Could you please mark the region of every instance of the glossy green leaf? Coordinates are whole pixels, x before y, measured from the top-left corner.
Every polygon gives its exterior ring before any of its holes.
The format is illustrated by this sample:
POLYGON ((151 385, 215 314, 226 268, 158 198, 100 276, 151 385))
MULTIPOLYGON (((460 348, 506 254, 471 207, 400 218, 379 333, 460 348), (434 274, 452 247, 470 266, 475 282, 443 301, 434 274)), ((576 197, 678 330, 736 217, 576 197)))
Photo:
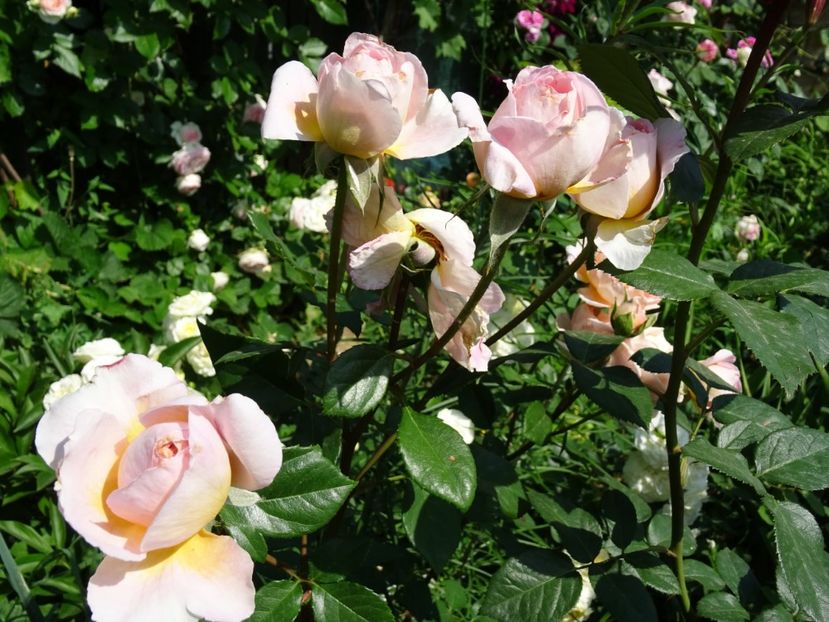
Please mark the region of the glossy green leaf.
POLYGON ((794 426, 791 420, 777 410, 761 401, 744 395, 733 394, 719 396, 714 400, 712 408, 715 417, 718 421, 727 425, 721 431, 717 442, 718 446, 731 449, 740 450, 752 444, 760 441, 774 431, 794 426))
POLYGON ((411 504, 403 514, 403 524, 410 541, 435 570, 438 574, 459 545, 461 533, 461 516, 457 509, 445 501, 429 494, 417 485, 413 485, 414 491, 411 504))
POLYGON ((626 563, 644 583, 648 587, 662 593, 671 595, 680 594, 678 581, 674 573, 667 563, 660 559, 658 555, 648 552, 642 551, 628 554, 625 558, 626 563))
POLYGON ((515 519, 519 514, 519 501, 525 497, 522 485, 516 472, 514 464, 499 455, 474 443, 471 448, 475 462, 478 482, 478 493, 493 495, 501 511, 505 516, 515 519))
POLYGON ((790 136, 807 125, 813 116, 821 113, 821 108, 825 111, 826 102, 829 102, 829 98, 823 97, 823 105, 800 111, 793 112, 783 106, 772 104, 758 105, 748 109, 739 117, 726 138, 725 146, 726 152, 733 160, 741 160, 761 154, 771 147, 784 141, 790 136))
POLYGON ((562 619, 576 603, 582 587, 582 582, 571 561, 562 554, 539 550, 524 553, 517 558, 510 559, 492 578, 480 612, 499 621, 544 622, 562 619))
POLYGON ((527 496, 532 506, 547 523, 556 531, 563 546, 574 559, 583 563, 591 563, 601 551, 603 540, 602 530, 597 520, 588 512, 580 508, 575 508, 568 512, 558 503, 550 497, 533 491, 528 491, 527 496))
POLYGON ((4 274, 0 274, 0 318, 5 319, 17 318, 24 306, 25 300, 23 288, 14 280, 10 277, 4 274))
POLYGON ((705 595, 697 604, 697 612, 699 616, 717 622, 740 622, 750 619, 749 613, 741 606, 738 600, 734 595, 724 592, 716 592, 705 595))
POLYGON ((798 321, 801 333, 809 337, 804 340, 806 346, 816 360, 818 367, 825 367, 829 362, 829 308, 819 305, 811 300, 800 296, 791 295, 781 296, 777 297, 780 310, 785 314, 791 315, 798 321))
POLYGON ((761 588, 757 579, 751 570, 748 564, 738 553, 731 549, 727 548, 718 551, 716 556, 715 565, 717 571, 733 594, 737 595, 741 603, 746 604, 758 601, 761 596, 761 588))
POLYGON ((705 438, 697 438, 685 445, 682 450, 684 455, 695 459, 708 465, 730 477, 751 486, 760 494, 765 494, 765 489, 759 479, 752 473, 744 456, 736 451, 713 446, 705 438))
POLYGON ((684 568, 686 580, 696 582, 700 584, 706 592, 714 592, 722 590, 726 585, 718 573, 710 566, 700 561, 692 559, 686 559, 684 562, 684 568))
POLYGON ((620 622, 657 622, 656 608, 651 597, 641 579, 630 575, 620 574, 603 574, 594 585, 597 598, 611 614, 613 620, 620 622))
POLYGON ((626 272, 619 270, 606 261, 601 264, 600 268, 616 276, 622 281, 635 287, 671 300, 685 301, 705 298, 720 290, 712 277, 683 257, 675 253, 655 247, 648 255, 640 267, 632 271, 626 272))
POLYGON ((399 430, 399 443, 404 462, 414 481, 428 492, 448 502, 463 511, 468 509, 474 499, 477 483, 477 478, 474 460, 470 450, 457 432, 435 417, 420 415, 406 409, 403 415, 399 430))
POLYGON ((626 367, 620 366, 607 367, 595 370, 576 362, 572 362, 573 376, 577 386, 587 397, 616 418, 647 428, 653 412, 653 404, 649 390, 641 382, 634 372, 626 367))
POLYGON ((176 343, 166 346, 157 359, 161 364, 169 367, 174 365, 184 358, 186 354, 202 341, 201 336, 193 336, 176 343))
POLYGON ((393 357, 380 347, 367 345, 361 345, 348 350, 333 363, 326 377, 323 402, 323 413, 329 416, 353 418, 361 417, 371 411, 379 404, 386 392, 393 365, 393 357))
POLYGON ((596 363, 605 359, 624 341, 625 337, 620 335, 609 335, 587 331, 565 331, 564 336, 565 343, 570 354, 579 361, 586 364, 596 363))
POLYGON ((311 0, 318 14, 326 21, 332 24, 339 25, 346 25, 348 22, 345 4, 340 0, 311 0))
POLYGON ((161 47, 158 35, 154 33, 149 34, 136 37, 135 42, 136 50, 143 56, 148 59, 152 60, 159 54, 161 47))
POLYGON ((774 432, 761 441, 756 450, 755 459, 758 476, 769 482, 793 486, 806 490, 820 490, 829 487, 829 434, 809 428, 801 427, 791 427, 774 432))
POLYGON ((613 543, 621 549, 626 548, 633 540, 636 535, 638 524, 636 508, 630 498, 618 490, 609 490, 602 496, 602 517, 608 522, 610 530, 610 537, 613 543))
POLYGON ((350 582, 344 581, 337 583, 315 585, 312 592, 312 605, 315 622, 394 622, 394 617, 385 601, 378 595, 364 586, 350 582))
POLYGON ((740 266, 731 273, 727 289, 729 293, 744 297, 772 296, 789 290, 825 296, 829 296, 829 272, 822 270, 800 266, 794 266, 769 260, 756 260, 740 266))
POLYGON ((257 590, 255 600, 255 612, 248 622, 293 622, 300 610, 303 591, 301 583, 290 580, 281 580, 268 583, 257 590))

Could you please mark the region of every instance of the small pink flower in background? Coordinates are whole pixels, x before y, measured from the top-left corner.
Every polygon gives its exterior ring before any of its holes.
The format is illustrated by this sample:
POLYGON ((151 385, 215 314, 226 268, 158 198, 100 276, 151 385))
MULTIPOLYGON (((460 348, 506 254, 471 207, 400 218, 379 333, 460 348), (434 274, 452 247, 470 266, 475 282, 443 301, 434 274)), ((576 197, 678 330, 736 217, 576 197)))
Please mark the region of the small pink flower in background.
POLYGON ((185 144, 182 148, 173 153, 170 165, 180 176, 184 176, 195 173, 201 172, 208 163, 211 156, 209 149, 198 143, 189 142, 185 144))
POLYGON ((693 25, 695 22, 695 18, 697 13, 697 9, 682 1, 674 1, 668 3, 665 8, 672 12, 667 14, 664 19, 669 22, 682 23, 693 25))
POLYGON ((704 8, 708 10, 710 10, 711 7, 713 3, 712 0, 698 0, 700 5, 704 8))
POLYGON ((176 184, 176 188, 178 192, 186 196, 190 196, 196 193, 201 188, 201 175, 194 173, 177 177, 176 184))
POLYGON ((42 21, 51 24, 55 24, 65 17, 71 17, 78 13, 77 9, 72 7, 72 0, 29 0, 28 7, 37 12, 42 21))
POLYGON ((202 139, 202 133, 199 126, 196 124, 191 122, 183 123, 177 121, 171 124, 171 135, 178 145, 182 147, 190 143, 199 143, 202 139))
POLYGON ((206 530, 224 504, 232 486, 254 491, 270 484, 282 463, 282 446, 272 422, 251 399, 238 394, 209 401, 178 379, 175 372, 144 356, 129 354, 112 365, 99 367, 94 380, 50 405, 38 425, 35 440, 38 453, 57 473, 56 487, 60 509, 69 524, 88 542, 102 550, 106 556, 89 582, 87 594, 93 618, 99 622, 130 620, 244 620, 254 612, 253 564, 247 553, 229 536, 217 536, 206 530))
MULTIPOLYGON (((743 67, 745 67, 751 54, 753 47, 756 42, 756 37, 750 36, 739 41, 736 48, 729 48, 726 52, 726 56, 734 60, 743 67)), ((770 51, 766 50, 760 65, 767 68, 773 66, 774 61, 770 51)))
MULTIPOLYGON (((544 12, 550 15, 559 17, 564 15, 576 13, 576 0, 544 0, 546 1, 542 4, 544 12)), ((548 28, 548 30, 551 36, 556 36, 562 33, 556 25, 551 23, 548 28)))
POLYGON ((660 96, 667 97, 668 91, 673 90, 673 82, 656 70, 656 69, 652 69, 648 72, 647 76, 655 92, 660 96))
POLYGON ((267 102, 259 95, 255 94, 255 102, 248 104, 245 109, 243 116, 243 122, 250 122, 260 124, 264 121, 267 102))
POLYGON ((736 365, 736 356, 730 350, 724 349, 720 349, 713 355, 699 362, 722 379, 727 384, 733 387, 734 391, 729 391, 721 389, 712 389, 709 393, 710 400, 719 395, 742 391, 741 375, 739 369, 736 365))
POLYGON ((710 39, 704 39, 697 45, 696 50, 697 56, 700 61, 708 63, 713 61, 719 56, 719 49, 716 43, 710 39))
POLYGON ((321 62, 317 77, 301 62, 291 61, 279 67, 274 74, 262 128, 262 136, 267 139, 298 140, 324 143, 335 152, 367 159, 384 153, 402 160, 441 154, 459 144, 467 135, 466 129, 459 127, 450 102, 440 89, 429 89, 427 75, 419 59, 412 54, 399 51, 372 35, 353 33, 346 39, 343 55, 331 53, 321 62))
POLYGON ((541 12, 536 10, 520 10, 517 14, 514 20, 516 25, 527 30, 525 37, 526 41, 533 43, 539 39, 541 32, 546 20, 541 12))
POLYGON ((751 242, 755 241, 760 237, 761 227, 757 216, 752 214, 740 218, 735 228, 735 235, 739 240, 751 242))

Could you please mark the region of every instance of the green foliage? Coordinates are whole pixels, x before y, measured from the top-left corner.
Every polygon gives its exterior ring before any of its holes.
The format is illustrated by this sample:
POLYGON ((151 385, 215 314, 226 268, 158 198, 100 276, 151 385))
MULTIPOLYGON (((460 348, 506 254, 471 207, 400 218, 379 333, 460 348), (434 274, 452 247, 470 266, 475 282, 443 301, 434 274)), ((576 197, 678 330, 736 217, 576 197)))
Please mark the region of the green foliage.
POLYGON ((695 266, 685 258, 657 248, 650 252, 641 266, 632 272, 621 272, 611 266, 602 264, 602 269, 618 276, 622 281, 638 288, 672 300, 691 300, 708 297, 718 291, 716 284, 711 276, 695 266))
POLYGON ((332 366, 327 375, 323 403, 324 411, 326 415, 353 418, 360 417, 370 412, 379 404, 386 392, 393 365, 393 357, 381 348, 373 346, 357 346, 344 353, 332 366))

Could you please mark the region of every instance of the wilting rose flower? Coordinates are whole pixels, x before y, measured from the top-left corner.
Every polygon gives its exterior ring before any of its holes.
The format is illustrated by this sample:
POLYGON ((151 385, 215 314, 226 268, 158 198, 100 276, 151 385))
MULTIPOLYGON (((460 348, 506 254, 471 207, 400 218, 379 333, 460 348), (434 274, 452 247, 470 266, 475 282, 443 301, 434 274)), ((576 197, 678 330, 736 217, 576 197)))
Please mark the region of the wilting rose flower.
POLYGON ((204 292, 196 290, 192 290, 188 294, 174 298, 168 307, 168 316, 173 318, 188 317, 196 317, 203 320, 213 313, 212 305, 216 302, 216 296, 209 292, 204 292))
POLYGON ((695 24, 695 18, 697 13, 697 9, 682 1, 674 1, 668 3, 665 8, 672 12, 668 14, 663 18, 667 21, 678 23, 683 23, 691 25, 695 24))
POLYGON ((264 250, 256 248, 250 248, 241 253, 238 260, 238 265, 243 271, 254 274, 261 274, 270 271, 270 264, 268 255, 264 250))
POLYGON ((124 355, 125 351, 119 342, 112 338, 104 338, 87 342, 80 346, 72 353, 72 357, 79 363, 86 363, 95 359, 103 357, 120 357, 124 355))
POLYGON ((755 241, 760 237, 761 227, 757 216, 752 214, 740 218, 735 228, 735 235, 739 240, 751 242, 755 241))
POLYGON ((209 161, 211 156, 209 149, 198 143, 187 143, 181 148, 173 153, 170 165, 176 172, 179 176, 185 176, 202 171, 209 161))
POLYGON ((213 283, 213 289, 217 291, 223 289, 229 282, 230 278, 228 274, 223 271, 211 272, 211 276, 213 283))
POLYGON ((82 376, 78 374, 70 374, 50 384, 49 388, 42 401, 44 410, 47 410, 56 402, 63 397, 72 393, 79 389, 84 383, 82 376))
POLYGON ((263 122, 267 103, 259 94, 256 94, 254 102, 247 105, 243 114, 243 122, 250 122, 260 124, 263 122))
POLYGON ((665 179, 673 170, 677 162, 688 150, 685 140, 685 130, 679 122, 666 118, 658 119, 653 123, 644 119, 627 118, 621 134, 622 144, 628 149, 629 161, 625 174, 597 188, 573 194, 573 198, 582 209, 606 218, 599 224, 595 240, 597 246, 614 266, 628 271, 639 266, 650 251, 656 232, 664 226, 665 219, 651 221, 646 218, 662 199, 665 189, 665 179))
POLYGON ((177 121, 171 124, 171 136, 180 147, 193 143, 199 143, 202 139, 202 133, 199 126, 196 124, 191 122, 183 123, 177 121))
POLYGON ((70 17, 77 13, 77 9, 72 8, 72 0, 29 0, 28 5, 31 9, 37 11, 41 20, 50 24, 55 24, 65 17, 70 17))
POLYGON ((621 116, 610 109, 598 88, 585 76, 575 72, 561 71, 552 66, 523 68, 514 82, 505 81, 510 92, 486 126, 476 100, 463 93, 455 93, 452 99, 460 123, 469 129, 477 164, 485 179, 494 189, 513 197, 527 199, 552 199, 577 183, 584 188, 613 179, 624 173, 626 150, 614 148, 618 142, 622 124, 621 116), (596 167, 601 158, 604 166, 596 167))
POLYGON ((182 194, 186 196, 190 196, 196 193, 201 188, 201 176, 195 173, 178 177, 176 181, 176 189, 182 194))
POLYGON ((727 384, 733 387, 733 391, 717 388, 710 388, 708 396, 708 407, 710 407, 712 399, 720 395, 734 393, 738 393, 742 391, 741 377, 739 368, 735 365, 736 361, 736 356, 730 350, 724 349, 720 349, 713 355, 699 362, 715 374, 727 384))
POLYGON ((449 101, 440 90, 429 90, 426 73, 417 57, 409 53, 400 52, 371 35, 353 33, 346 39, 343 55, 332 53, 322 60, 317 79, 303 63, 291 61, 278 68, 274 74, 262 130, 263 138, 324 142, 335 152, 367 159, 382 153, 402 159, 432 156, 445 152, 460 143, 466 137, 466 130, 460 128, 449 101))
POLYGON ((443 408, 437 414, 437 418, 456 431, 462 438, 466 444, 470 444, 474 442, 475 434, 475 426, 471 419, 465 415, 462 411, 455 409, 443 408))
MULTIPOLYGON (((740 66, 745 67, 751 54, 753 48, 756 42, 756 37, 750 36, 739 41, 736 48, 729 48, 726 52, 727 57, 737 61, 740 66)), ((770 51, 766 50, 760 65, 767 68, 773 65, 774 61, 770 51)))
POLYGON ((201 252, 205 251, 210 241, 209 237, 200 227, 191 232, 188 238, 188 246, 192 249, 201 252))
POLYGON ((535 10, 521 10, 516 15, 514 21, 516 25, 526 30, 525 38, 528 42, 532 43, 536 42, 539 38, 546 21, 543 14, 539 11, 535 10))
POLYGON ((712 39, 704 39, 696 47, 697 58, 702 61, 708 63, 716 60, 719 54, 719 47, 712 39))
POLYGON ((38 424, 35 441, 39 455, 58 473, 56 487, 60 509, 68 522, 87 542, 102 550, 106 556, 89 582, 87 595, 93 618, 100 622, 131 620, 244 620, 254 612, 253 564, 247 553, 228 536, 217 536, 206 530, 225 502, 231 486, 253 490, 269 485, 282 464, 281 444, 273 424, 251 399, 235 394, 209 402, 178 379, 173 371, 142 355, 129 354, 112 366, 100 368, 93 382, 52 404, 38 424))

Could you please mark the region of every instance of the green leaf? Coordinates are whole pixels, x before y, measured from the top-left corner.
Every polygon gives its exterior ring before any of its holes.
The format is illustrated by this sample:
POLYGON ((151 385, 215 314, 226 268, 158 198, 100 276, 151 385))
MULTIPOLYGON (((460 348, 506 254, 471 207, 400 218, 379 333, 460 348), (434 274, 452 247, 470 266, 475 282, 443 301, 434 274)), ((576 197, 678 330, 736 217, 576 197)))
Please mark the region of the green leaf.
POLYGON ((257 590, 255 598, 255 612, 248 622, 293 622, 300 610, 303 593, 302 584, 291 580, 280 580, 268 583, 257 590))
POLYGON ((168 346, 159 355, 158 360, 162 365, 170 367, 174 365, 182 359, 192 349, 201 342, 201 336, 194 336, 168 346))
POLYGON ((610 44, 586 44, 579 47, 579 56, 582 71, 607 95, 623 107, 637 115, 651 120, 670 116, 659 101, 647 76, 635 58, 625 49, 610 44))
POLYGON ((438 28, 438 21, 441 15, 441 7, 438 0, 413 0, 413 12, 418 18, 418 25, 420 29, 433 32, 438 28))
POLYGON ((61 68, 65 72, 80 79, 82 66, 81 61, 72 49, 60 45, 56 45, 52 48, 55 53, 54 64, 61 68))
POLYGON ((750 471, 746 458, 736 451, 713 446, 705 438, 696 438, 682 448, 683 455, 694 458, 708 465, 732 478, 752 486, 760 495, 765 494, 765 489, 760 481, 750 471))
POLYGON ((387 604, 381 597, 364 586, 344 581, 338 583, 315 585, 312 592, 312 604, 315 622, 394 622, 394 617, 387 604))
POLYGON ((615 366, 594 370, 574 361, 572 366, 574 379, 578 388, 594 402, 616 418, 633 423, 647 429, 653 412, 653 404, 649 390, 641 382, 634 372, 624 366, 615 366))
POLYGON ((808 351, 800 336, 798 323, 791 315, 780 313, 753 301, 739 301, 721 291, 712 296, 713 305, 727 317, 736 330, 740 337, 755 354, 763 365, 782 386, 790 398, 798 386, 815 369, 808 351))
POLYGON ((413 484, 414 492, 411 505, 403 514, 403 525, 410 540, 415 547, 426 559, 438 574, 450 558, 459 544, 461 532, 461 516, 457 509, 443 500, 429 494, 417 485, 413 484))
POLYGON ((724 592, 715 592, 704 596, 697 604, 697 613, 701 617, 719 622, 739 622, 750 619, 749 613, 742 607, 737 599, 734 595, 724 592))
POLYGON ((706 592, 719 591, 723 589, 726 585, 717 572, 710 566, 700 561, 692 559, 685 559, 684 564, 685 577, 689 581, 694 581, 700 584, 706 592))
POLYGON ((764 610, 761 613, 755 617, 755 622, 794 622, 792 615, 786 608, 784 605, 781 604, 764 610))
POLYGON ((587 331, 565 331, 564 336, 565 343, 570 354, 581 362, 588 365, 602 361, 612 353, 626 337, 619 335, 609 335, 587 331))
POLYGON ((345 4, 339 0, 312 0, 317 13, 326 21, 332 24, 339 25, 345 25, 348 23, 345 4))
POLYGON ((142 250, 151 251, 157 251, 162 250, 170 246, 173 242, 175 230, 171 222, 165 218, 152 225, 147 225, 140 223, 136 230, 136 243, 142 250))
POLYGON ((825 367, 829 362, 829 309, 803 297, 791 295, 785 296, 780 295, 778 299, 780 310, 784 313, 793 316, 799 323, 802 334, 809 336, 805 341, 806 346, 815 358, 818 367, 825 367))
POLYGON ((490 262, 500 252, 503 247, 522 225, 533 203, 531 200, 512 197, 499 192, 490 212, 489 226, 490 244, 490 262))
POLYGON ((313 532, 325 525, 335 515, 354 487, 354 482, 340 473, 339 469, 324 457, 319 447, 292 447, 284 450, 282 467, 271 485, 258 492, 262 499, 252 504, 239 506, 229 503, 222 509, 221 518, 229 525, 250 526, 270 536, 281 538, 289 538, 313 532))
POLYGON ((420 415, 408 410, 404 411, 399 430, 399 442, 405 465, 415 482, 428 492, 450 503, 465 512, 471 505, 474 499, 477 483, 475 464, 470 450, 457 432, 435 417, 420 415))
POLYGON ((625 558, 626 565, 643 581, 646 586, 665 594, 674 595, 680 593, 678 580, 669 566, 656 555, 652 553, 643 551, 627 554, 625 558))
POLYGON ((800 266, 794 266, 768 260, 758 260, 741 265, 730 274, 727 292, 745 297, 758 297, 775 295, 790 290, 824 296, 829 296, 829 272, 818 269, 800 266))
POLYGON ((760 441, 772 432, 794 426, 791 420, 777 410, 761 401, 743 395, 733 394, 719 396, 714 400, 712 406, 714 415, 717 421, 728 425, 722 429, 718 438, 718 446, 731 449, 740 450, 756 442, 760 441))
POLYGON ((793 486, 806 490, 820 490, 829 487, 829 434, 809 428, 801 427, 791 427, 774 432, 761 441, 756 450, 755 459, 758 476, 769 482, 793 486))
POLYGON ((717 552, 715 564, 717 571, 733 594, 739 597, 740 601, 747 604, 758 599, 760 595, 760 586, 746 561, 733 550, 726 548, 717 552))
POLYGON ((535 401, 531 403, 526 409, 523 416, 522 425, 522 432, 523 436, 535 444, 539 444, 543 443, 551 429, 550 419, 546 413, 546 408, 544 403, 535 401))
POLYGON ((671 252, 655 248, 648 255, 640 267, 632 271, 626 272, 619 270, 607 261, 602 262, 599 268, 616 276, 623 282, 643 290, 671 300, 686 301, 708 297, 719 290, 711 275, 698 268, 685 258, 671 252))
POLYGON ((599 553, 603 542, 602 529, 598 522, 591 514, 580 508, 576 508, 568 512, 550 497, 533 491, 528 491, 527 496, 532 506, 539 514, 557 533, 563 545, 574 559, 583 563, 591 563, 599 553))
POLYGON ((572 563, 565 555, 535 549, 509 560, 492 578, 481 609, 481 613, 500 621, 543 622, 562 619, 576 603, 582 587, 582 582, 572 563))
POLYGON ((705 191, 705 184, 698 158, 695 154, 688 152, 683 155, 677 163, 671 176, 671 194, 673 199, 680 202, 689 203, 698 203, 702 198, 705 191))
POLYGON ((158 35, 154 33, 151 33, 146 35, 136 37, 135 42, 136 50, 143 56, 148 59, 152 60, 159 54, 161 47, 158 35))
MULTIPOLYGON (((379 159, 375 158, 368 160, 351 156, 344 156, 344 165, 346 168, 346 178, 348 182, 348 188, 353 199, 360 211, 362 212, 371 193, 372 188, 377 187, 380 174, 379 163, 379 159)), ((378 193, 381 201, 384 200, 385 195, 378 193)))
POLYGON ((471 447, 476 466, 479 493, 486 493, 494 496, 502 513, 513 520, 519 516, 519 501, 525 497, 522 485, 518 477, 513 464, 501 456, 486 449, 474 443, 471 447))
POLYGON ((323 402, 323 413, 329 416, 356 418, 365 415, 376 407, 385 395, 395 359, 386 351, 378 346, 362 345, 348 350, 333 363, 326 377, 323 402))
POLYGON ((621 549, 626 548, 633 540, 636 535, 638 524, 636 508, 630 498, 618 490, 607 490, 602 497, 602 516, 608 522, 610 530, 610 537, 613 543, 621 549))
MULTIPOLYGON (((653 517, 648 525, 647 532, 647 540, 653 547, 663 547, 668 548, 670 544, 672 528, 671 523, 671 516, 666 513, 657 513, 653 517)), ((683 554, 690 557, 695 551, 697 546, 695 536, 688 526, 686 525, 683 532, 683 554)))
POLYGON ((23 288, 14 280, 6 275, 0 273, 0 318, 5 319, 13 319, 19 316, 25 304, 25 296, 23 288))
POLYGON ((609 611, 614 621, 621 622, 657 622, 657 614, 653 600, 640 579, 633 576, 621 574, 605 574, 600 577, 594 586, 597 598, 609 611))

